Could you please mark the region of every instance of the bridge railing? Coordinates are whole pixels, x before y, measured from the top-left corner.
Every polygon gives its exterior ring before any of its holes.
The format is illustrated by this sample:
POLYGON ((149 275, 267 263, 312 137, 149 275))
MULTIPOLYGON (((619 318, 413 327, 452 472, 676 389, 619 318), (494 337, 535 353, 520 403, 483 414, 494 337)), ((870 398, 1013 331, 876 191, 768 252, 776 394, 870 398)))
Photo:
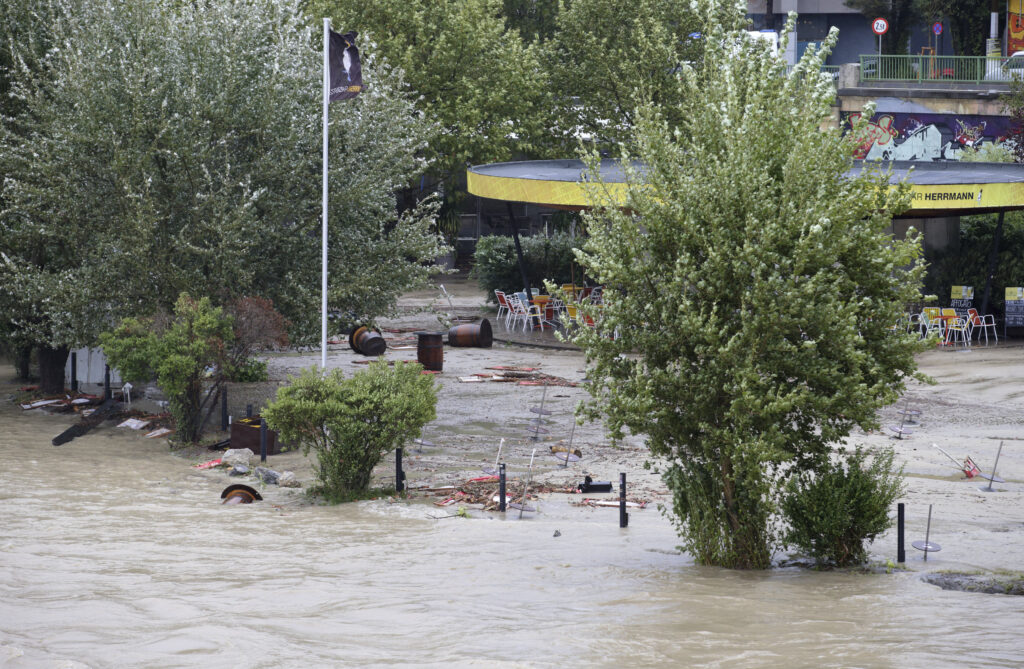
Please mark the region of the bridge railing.
POLYGON ((963 83, 999 82, 1007 83, 1024 76, 1024 56, 1002 57, 916 55, 886 55, 869 54, 860 56, 860 82, 874 82, 897 81, 963 83))

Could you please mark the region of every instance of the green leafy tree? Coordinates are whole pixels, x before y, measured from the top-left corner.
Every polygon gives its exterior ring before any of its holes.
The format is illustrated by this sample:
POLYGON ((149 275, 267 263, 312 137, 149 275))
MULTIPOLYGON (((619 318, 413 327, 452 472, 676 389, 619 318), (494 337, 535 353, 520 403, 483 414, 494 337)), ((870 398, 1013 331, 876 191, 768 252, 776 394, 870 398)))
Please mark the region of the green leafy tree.
POLYGON ((390 368, 384 361, 372 362, 365 371, 346 379, 338 369, 326 375, 319 370, 305 370, 286 387, 279 389, 277 397, 262 413, 269 426, 278 431, 282 440, 301 446, 306 455, 313 449, 317 458, 316 473, 320 493, 331 502, 346 501, 369 489, 373 469, 385 454, 419 435, 423 426, 436 417, 436 386, 431 376, 421 374, 422 367, 414 363, 399 363, 390 368))
POLYGON ((913 9, 920 22, 929 24, 936 21, 943 21, 948 29, 948 38, 951 42, 955 54, 965 56, 986 56, 985 48, 990 26, 990 13, 995 12, 1000 13, 1005 11, 1006 3, 999 0, 964 2, 960 0, 914 0, 913 9))
POLYGON ((539 40, 543 41, 553 36, 557 29, 557 18, 560 7, 559 0, 503 0, 503 13, 508 26, 519 31, 524 40, 529 41, 539 40))
POLYGON ((225 370, 233 337, 232 320, 218 307, 213 307, 209 298, 194 299, 183 293, 176 302, 173 317, 168 320, 127 318, 113 331, 100 334, 103 349, 111 365, 119 370, 125 379, 146 380, 155 377, 159 386, 169 399, 169 408, 176 425, 176 438, 183 442, 197 442, 200 436, 202 410, 213 394, 204 390, 204 386, 225 370))
POLYGON ((703 48, 701 39, 689 36, 700 28, 689 0, 639 0, 627 3, 616 0, 573 0, 557 15, 558 30, 548 45, 545 61, 551 72, 552 88, 556 96, 552 110, 552 132, 559 138, 563 150, 575 147, 581 135, 612 144, 628 139, 639 100, 646 99, 661 107, 676 122, 676 110, 681 109, 683 90, 676 85, 680 66, 698 61, 703 48))
POLYGON ((859 10, 868 21, 880 17, 888 20, 889 28, 882 38, 883 52, 890 54, 906 54, 911 33, 920 20, 920 15, 917 10, 921 0, 846 0, 846 5, 852 9, 859 10))
POLYGON ((914 369, 915 340, 890 330, 906 304, 918 297, 922 273, 919 235, 896 241, 887 232, 892 216, 907 207, 910 193, 904 184, 890 189, 886 175, 867 169, 858 177, 848 177, 854 145, 828 124, 834 92, 819 66, 837 37, 833 30, 820 53, 810 49, 789 76, 784 61, 744 35, 745 14, 731 2, 698 1, 708 51, 698 68, 683 67, 680 79, 681 123, 669 126, 655 107, 646 107, 638 120, 634 157, 643 161, 643 170, 628 170, 632 187, 625 202, 612 200, 597 178, 590 190, 589 242, 577 258, 604 287, 603 306, 582 307, 597 323, 576 336, 588 357, 593 400, 586 413, 603 417, 616 437, 626 429, 645 436, 651 453, 668 461, 663 474, 673 496, 672 511, 686 549, 701 563, 740 568, 766 568, 779 541, 775 515, 782 481, 792 472, 816 468, 855 425, 874 427, 877 408, 893 401, 914 369))
MULTIPOLYGON (((540 286, 547 280, 555 284, 570 283, 574 278, 582 284, 583 270, 572 266, 575 261, 573 249, 579 247, 583 240, 564 233, 557 233, 548 237, 539 235, 522 239, 524 267, 531 287, 540 286)), ((524 289, 522 277, 512 238, 503 236, 487 236, 478 241, 474 255, 474 274, 480 288, 486 292, 489 301, 496 302, 495 289, 507 292, 513 292, 524 289)))
MULTIPOLYGON (((18 113, 4 117, 0 138, 0 170, 5 174, 0 215, 0 277, 7 289, 3 337, 40 348, 40 361, 53 359, 54 383, 60 385, 68 347, 95 343, 98 333, 124 317, 169 311, 181 292, 208 296, 222 306, 243 295, 263 295, 292 322, 293 340, 314 339, 318 332, 320 285, 321 56, 304 17, 293 0, 211 0, 199 6, 174 0, 23 0, 52 7, 56 19, 45 27, 53 47, 40 58, 31 40, 7 39, 14 66, 8 76, 18 113)), ((331 105, 330 307, 369 318, 389 310, 401 292, 426 281, 432 260, 443 250, 431 227, 436 202, 398 214, 394 194, 426 166, 420 154, 431 131, 404 92, 400 74, 369 59, 363 73, 373 84, 359 99, 331 105)))
POLYGON ((893 524, 889 514, 893 503, 905 489, 901 468, 894 465, 895 452, 890 448, 881 450, 868 461, 868 454, 859 448, 839 461, 823 464, 815 471, 801 471, 788 481, 782 503, 782 509, 789 523, 785 538, 788 543, 796 546, 819 563, 842 567, 860 564, 867 560, 867 545, 893 524))
POLYGON ((357 3, 334 0, 309 0, 308 5, 313 16, 330 16, 334 25, 359 32, 366 37, 365 50, 404 70, 409 90, 417 96, 417 108, 441 129, 424 151, 447 196, 457 190, 467 165, 507 160, 520 153, 530 153, 547 136, 542 112, 547 91, 536 47, 525 44, 516 30, 507 28, 501 14, 502 0, 367 0, 357 3))

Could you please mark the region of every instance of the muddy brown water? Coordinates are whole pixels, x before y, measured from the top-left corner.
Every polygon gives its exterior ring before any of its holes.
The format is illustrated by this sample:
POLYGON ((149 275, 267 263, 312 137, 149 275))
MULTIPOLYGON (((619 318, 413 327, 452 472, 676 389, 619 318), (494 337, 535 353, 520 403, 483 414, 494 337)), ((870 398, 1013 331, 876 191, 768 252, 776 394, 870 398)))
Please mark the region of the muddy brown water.
POLYGON ((675 549, 672 525, 654 509, 632 512, 628 529, 619 529, 615 509, 579 509, 556 497, 540 501, 539 514, 431 519, 454 511, 427 505, 374 501, 331 507, 311 506, 274 488, 263 503, 224 507, 218 496, 226 482, 196 472, 159 442, 110 424, 61 448, 49 442, 70 420, 0 402, 0 667, 143 667, 536 666, 889 667, 1020 666, 1024 660, 1024 598, 949 592, 923 583, 915 573, 879 574, 823 573, 793 568, 747 573, 700 567, 675 549))

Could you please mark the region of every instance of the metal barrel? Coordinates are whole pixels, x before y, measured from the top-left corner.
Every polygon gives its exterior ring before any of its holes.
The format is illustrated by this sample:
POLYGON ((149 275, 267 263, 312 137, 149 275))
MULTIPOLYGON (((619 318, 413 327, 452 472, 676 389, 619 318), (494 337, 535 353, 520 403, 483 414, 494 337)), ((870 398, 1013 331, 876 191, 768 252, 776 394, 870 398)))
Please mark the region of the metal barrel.
POLYGON ((387 345, 379 330, 371 330, 363 325, 352 330, 349 337, 350 347, 356 352, 366 356, 380 356, 386 351, 387 345))
POLYGON ((487 319, 483 319, 480 323, 476 323, 459 325, 450 328, 448 332, 448 345, 455 347, 472 347, 489 348, 492 346, 493 338, 491 325, 487 319))
POLYGON ((443 333, 439 332, 417 332, 418 341, 417 346, 417 360, 427 370, 441 372, 443 367, 443 342, 442 337, 443 333))

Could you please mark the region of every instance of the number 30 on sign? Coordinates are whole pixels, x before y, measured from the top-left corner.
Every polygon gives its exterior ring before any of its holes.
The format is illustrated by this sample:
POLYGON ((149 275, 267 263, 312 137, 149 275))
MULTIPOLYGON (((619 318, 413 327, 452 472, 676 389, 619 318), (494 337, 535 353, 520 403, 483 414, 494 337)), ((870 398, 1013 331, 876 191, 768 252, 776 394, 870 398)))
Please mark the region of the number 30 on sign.
POLYGON ((872 28, 873 32, 877 35, 882 35, 886 33, 889 27, 887 20, 883 18, 875 18, 872 23, 872 28))

